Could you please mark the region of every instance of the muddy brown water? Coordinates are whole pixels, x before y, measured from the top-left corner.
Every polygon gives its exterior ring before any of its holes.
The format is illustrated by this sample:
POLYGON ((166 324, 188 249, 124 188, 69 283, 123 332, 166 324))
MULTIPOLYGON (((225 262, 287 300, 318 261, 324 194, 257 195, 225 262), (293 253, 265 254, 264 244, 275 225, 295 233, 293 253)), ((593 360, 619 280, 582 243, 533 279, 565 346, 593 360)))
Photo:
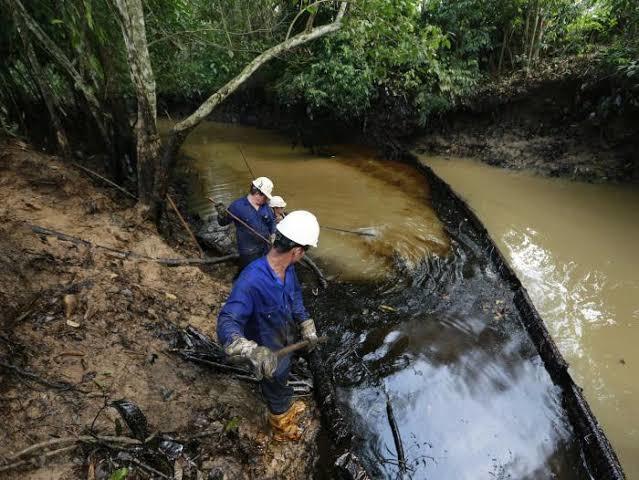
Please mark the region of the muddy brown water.
POLYGON ((571 374, 583 388, 588 401, 618 454, 628 478, 639 478, 639 385, 639 351, 636 346, 639 338, 639 256, 637 249, 639 234, 639 191, 636 186, 597 185, 538 177, 527 173, 507 171, 468 160, 421 157, 423 161, 465 198, 476 212, 526 288, 570 367, 571 374))
POLYGON ((294 149, 285 138, 265 130, 226 124, 207 122, 192 133, 181 151, 188 156, 188 166, 199 179, 193 186, 190 202, 193 211, 205 218, 214 210, 208 196, 227 204, 247 192, 252 177, 242 157, 242 152, 255 176, 269 176, 275 183, 274 194, 283 196, 288 205, 286 210, 304 209, 312 211, 323 225, 373 234, 375 236, 362 236, 323 229, 318 249, 312 253, 329 265, 333 273, 343 279, 356 280, 379 278, 386 275, 393 254, 401 255, 410 265, 431 252, 444 253, 448 248, 448 240, 434 211, 427 207, 428 191, 422 180, 411 167, 399 163, 391 164, 375 159, 371 151, 342 145, 332 158, 315 157, 300 148, 294 149), (404 190, 402 195, 397 195, 397 190, 404 190))
MULTIPOLYGON (((275 181, 275 193, 284 196, 291 209, 306 208, 316 213, 321 223, 337 227, 374 229, 375 238, 357 237, 323 230, 315 257, 334 281, 328 290, 317 297, 308 296, 307 305, 330 340, 325 350, 326 365, 332 369, 339 397, 356 436, 353 446, 374 478, 397 478, 398 470, 394 441, 386 416, 385 388, 391 400, 406 452, 409 478, 470 479, 488 478, 565 479, 587 479, 576 439, 561 403, 561 392, 551 381, 536 350, 521 325, 509 291, 467 232, 453 232, 449 238, 429 204, 429 186, 418 170, 403 164, 378 161, 370 151, 348 146, 334 147, 334 158, 321 158, 292 147, 286 138, 271 132, 238 126, 206 123, 193 132, 185 146, 183 167, 192 179, 192 210, 204 217, 211 211, 208 195, 226 203, 246 192, 250 179, 237 146, 241 146, 255 174, 269 176, 275 181)), ((329 466, 330 452, 324 451, 316 477, 332 478, 329 466)))

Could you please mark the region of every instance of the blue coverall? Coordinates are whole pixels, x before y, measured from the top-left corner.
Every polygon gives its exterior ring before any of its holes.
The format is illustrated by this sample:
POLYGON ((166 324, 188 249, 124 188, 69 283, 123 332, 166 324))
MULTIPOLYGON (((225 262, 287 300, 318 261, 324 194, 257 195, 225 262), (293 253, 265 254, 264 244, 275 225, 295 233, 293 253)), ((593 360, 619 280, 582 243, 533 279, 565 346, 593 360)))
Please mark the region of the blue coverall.
MULTIPOLYGON (((261 257, 250 264, 244 269, 235 283, 228 299, 218 316, 217 333, 219 341, 225 346, 231 343, 234 337, 239 335, 275 351, 295 342, 295 336, 298 324, 308 319, 309 315, 303 304, 301 288, 293 264, 286 269, 284 284, 270 266, 266 257, 261 257)), ((293 389, 286 385, 290 371, 292 354, 280 359, 272 379, 264 378, 261 382, 261 391, 270 411, 274 414, 281 414, 288 410, 291 404, 293 389)))
MULTIPOLYGON (((250 203, 246 197, 242 197, 232 202, 228 209, 232 214, 239 218, 267 240, 270 240, 270 235, 275 232, 276 223, 274 214, 271 208, 267 205, 262 205, 256 210, 250 203)), ((236 237, 239 255, 240 255, 240 269, 242 269, 252 261, 266 254, 271 246, 261 239, 239 222, 229 216, 223 216, 218 218, 218 223, 223 226, 228 224, 233 221, 236 227, 236 237)))

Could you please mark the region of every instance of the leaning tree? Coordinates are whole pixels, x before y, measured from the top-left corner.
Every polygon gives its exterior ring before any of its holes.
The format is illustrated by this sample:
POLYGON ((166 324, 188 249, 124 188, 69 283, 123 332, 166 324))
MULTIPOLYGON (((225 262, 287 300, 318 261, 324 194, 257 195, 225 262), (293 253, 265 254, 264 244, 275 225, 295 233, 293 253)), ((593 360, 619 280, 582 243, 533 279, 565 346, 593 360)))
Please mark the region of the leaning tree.
POLYGON ((170 173, 175 163, 179 149, 191 131, 222 102, 248 79, 253 73, 270 60, 294 48, 335 31, 341 28, 348 2, 343 1, 321 0, 311 3, 303 2, 301 10, 294 18, 284 37, 276 44, 265 50, 251 61, 233 78, 206 99, 191 115, 172 126, 164 140, 160 137, 157 126, 156 86, 148 46, 142 0, 111 0, 117 13, 126 49, 128 63, 137 103, 137 115, 135 130, 138 182, 138 196, 140 206, 150 212, 156 220, 160 217, 168 187, 170 173), (338 4, 327 23, 315 25, 318 9, 325 4, 338 4), (303 13, 307 14, 306 22, 302 30, 292 36, 293 29, 303 13))

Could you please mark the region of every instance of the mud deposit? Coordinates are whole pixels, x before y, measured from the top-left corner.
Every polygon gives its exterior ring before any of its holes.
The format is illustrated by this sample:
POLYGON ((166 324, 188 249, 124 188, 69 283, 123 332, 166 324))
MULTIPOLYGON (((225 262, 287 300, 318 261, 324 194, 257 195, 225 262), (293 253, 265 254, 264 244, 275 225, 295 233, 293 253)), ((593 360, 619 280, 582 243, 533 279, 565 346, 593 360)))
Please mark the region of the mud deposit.
POLYGON ((181 247, 170 248, 124 199, 93 185, 84 174, 55 159, 29 150, 23 144, 15 143, 0 146, 0 299, 2 306, 0 341, 0 477, 10 479, 106 479, 116 470, 128 468, 130 478, 211 478, 307 478, 311 469, 318 421, 309 419, 303 443, 291 445, 274 444, 266 433, 263 405, 250 385, 183 361, 169 350, 176 332, 190 324, 211 335, 214 331, 216 314, 229 289, 230 267, 211 267, 220 282, 195 267, 170 267, 127 259, 112 252, 33 233, 27 224, 35 224, 109 247, 159 257, 197 256, 181 247), (147 419, 149 438, 139 440, 109 402, 124 398, 136 404, 147 419), (178 439, 184 450, 167 454, 159 440, 166 438, 178 439), (38 442, 52 442, 49 448, 40 447, 32 454, 16 457, 16 453, 38 442), (7 465, 24 460, 19 467, 6 470, 7 465), (124 437, 129 440, 107 441, 105 437, 124 437))
MULTIPOLYGON (((639 136, 637 130, 639 114, 633 100, 633 94, 614 84, 608 75, 593 75, 592 65, 585 61, 578 61, 568 67, 573 73, 532 72, 532 78, 515 76, 493 84, 466 105, 451 113, 415 140, 415 152, 457 157, 473 157, 489 164, 517 170, 526 169, 551 177, 561 177, 592 182, 639 182, 639 159, 636 154, 639 136)), ((566 66, 556 65, 561 70, 566 66)))

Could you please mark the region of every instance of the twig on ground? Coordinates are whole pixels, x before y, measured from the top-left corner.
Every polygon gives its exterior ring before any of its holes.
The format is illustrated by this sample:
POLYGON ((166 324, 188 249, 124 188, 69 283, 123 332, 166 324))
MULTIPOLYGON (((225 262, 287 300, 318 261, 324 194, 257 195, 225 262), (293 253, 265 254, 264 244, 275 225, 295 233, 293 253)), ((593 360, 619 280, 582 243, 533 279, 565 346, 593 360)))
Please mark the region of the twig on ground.
POLYGON ((142 445, 141 441, 129 437, 117 436, 104 436, 98 435, 94 436, 85 435, 79 436, 59 438, 55 438, 32 445, 8 457, 9 461, 14 460, 52 446, 73 443, 94 443, 98 441, 116 443, 122 443, 130 445, 142 445))
POLYGON ((135 458, 132 457, 128 459, 128 460, 141 468, 158 476, 165 479, 170 480, 173 478, 166 475, 154 468, 140 461, 135 458))
MULTIPOLYGON (((75 449, 78 445, 71 445, 55 450, 44 453, 41 457, 45 458, 49 458, 75 449)), ((0 466, 0 472, 7 471, 12 469, 17 468, 26 464, 29 463, 29 460, 21 460, 11 464, 0 466)))
POLYGON ((36 382, 48 387, 61 390, 70 390, 75 388, 75 386, 71 384, 64 382, 53 382, 46 380, 34 373, 27 370, 21 368, 17 366, 0 360, 0 366, 12 371, 16 374, 20 376, 25 377, 36 382))
POLYGON ((202 258, 205 258, 205 253, 201 247, 194 234, 188 224, 182 216, 179 211, 176 205, 169 194, 167 194, 166 198, 168 202, 178 217, 178 218, 185 229, 188 233, 197 249, 198 249, 202 258))
POLYGON ((238 254, 232 254, 220 257, 190 258, 161 258, 151 257, 133 252, 120 250, 110 247, 94 243, 77 237, 53 230, 27 223, 33 232, 39 234, 56 237, 64 241, 68 241, 75 244, 81 244, 90 247, 103 249, 123 259, 127 259, 145 261, 150 261, 169 266, 204 264, 208 265, 226 262, 238 258, 238 254))

